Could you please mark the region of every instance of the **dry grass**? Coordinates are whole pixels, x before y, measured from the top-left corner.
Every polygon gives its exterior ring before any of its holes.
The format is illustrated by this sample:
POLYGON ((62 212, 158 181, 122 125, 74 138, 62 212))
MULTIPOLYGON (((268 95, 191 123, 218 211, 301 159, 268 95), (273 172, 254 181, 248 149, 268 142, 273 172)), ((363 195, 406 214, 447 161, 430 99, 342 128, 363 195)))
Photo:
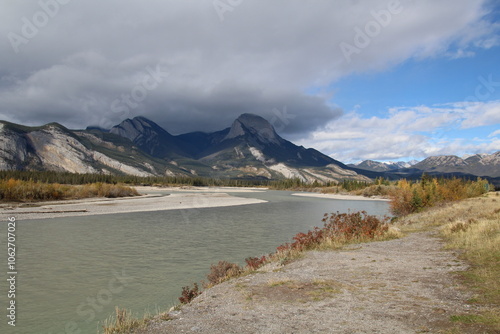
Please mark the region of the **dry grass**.
POLYGON ((132 317, 131 313, 125 309, 121 309, 117 307, 115 309, 116 312, 115 315, 108 318, 105 322, 103 326, 103 334, 110 334, 129 333, 133 330, 138 328, 145 327, 149 321, 150 317, 146 316, 141 320, 132 317))
POLYGON ((133 196, 137 196, 140 194, 133 188, 119 184, 95 183, 80 185, 67 185, 55 183, 48 183, 10 179, 8 180, 0 180, 0 200, 12 202, 25 202, 70 199, 76 199, 96 197, 106 197, 111 198, 133 196))
POLYGON ((268 284, 269 287, 271 287, 285 285, 292 283, 292 280, 288 278, 283 278, 285 279, 270 279, 267 284, 268 284))
MULTIPOLYGON (((465 283, 475 292, 475 296, 470 302, 476 303, 482 311, 478 314, 473 315, 474 322, 488 326, 496 330, 500 330, 500 198, 497 194, 491 193, 485 196, 465 200, 433 208, 424 212, 413 214, 399 220, 398 224, 403 231, 408 232, 438 228, 447 243, 446 248, 460 250, 462 258, 469 263, 470 267, 467 271, 460 273, 465 283)), ((470 323, 471 315, 455 315, 452 320, 457 322, 470 323)))
POLYGON ((454 249, 459 249, 464 250, 463 257, 473 265, 467 274, 474 282, 481 292, 478 296, 479 301, 487 303, 495 303, 500 307, 500 203, 494 199, 490 198, 476 202, 472 210, 467 204, 461 209, 465 212, 475 211, 479 214, 471 214, 455 221, 447 223, 442 229, 442 233, 448 242, 447 247, 454 249))

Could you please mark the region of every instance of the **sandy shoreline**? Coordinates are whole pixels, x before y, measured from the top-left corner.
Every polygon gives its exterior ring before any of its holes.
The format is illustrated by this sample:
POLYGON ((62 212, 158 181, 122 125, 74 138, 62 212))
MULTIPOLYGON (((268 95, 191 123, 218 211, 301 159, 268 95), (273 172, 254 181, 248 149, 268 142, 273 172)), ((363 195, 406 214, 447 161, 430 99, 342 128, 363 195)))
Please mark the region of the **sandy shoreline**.
POLYGON ((321 198, 325 198, 339 200, 347 200, 368 201, 389 201, 388 199, 372 197, 367 197, 352 195, 333 194, 311 193, 294 193, 291 195, 296 196, 310 197, 321 198))
MULTIPOLYGON (((10 217, 14 217, 18 220, 43 219, 124 213, 203 208, 235 206, 263 203, 267 201, 253 198, 244 198, 231 195, 229 193, 242 193, 262 192, 267 189, 260 188, 216 187, 151 187, 141 186, 135 188, 143 195, 139 197, 111 198, 92 198, 73 200, 54 201, 33 203, 8 203, 0 205, 0 220, 5 221, 10 217), (171 191, 174 193, 164 194, 171 191)), ((339 200, 388 201, 384 199, 349 195, 308 193, 293 193, 292 195, 297 196, 334 199, 339 200)))
MULTIPOLYGON (((237 197, 227 194, 229 189, 221 188, 190 189, 170 188, 136 187, 139 192, 146 195, 138 197, 114 198, 94 198, 75 200, 54 201, 19 205, 15 204, 4 204, 0 206, 0 220, 6 221, 8 217, 14 217, 18 220, 41 219, 110 214, 120 213, 141 212, 218 207, 245 205, 263 203, 267 201, 257 199, 237 197), (150 191, 186 191, 186 193, 160 194, 146 194, 150 191)), ((235 189, 231 192, 245 192, 240 189, 235 189)), ((254 189, 248 189, 246 192, 257 191, 254 189)))
POLYGON ((262 192, 269 189, 268 188, 246 187, 199 187, 193 186, 171 187, 167 187, 145 186, 135 186, 134 188, 141 193, 148 193, 156 191, 160 191, 164 192, 168 191, 183 192, 220 193, 236 193, 234 192, 245 193, 262 192))

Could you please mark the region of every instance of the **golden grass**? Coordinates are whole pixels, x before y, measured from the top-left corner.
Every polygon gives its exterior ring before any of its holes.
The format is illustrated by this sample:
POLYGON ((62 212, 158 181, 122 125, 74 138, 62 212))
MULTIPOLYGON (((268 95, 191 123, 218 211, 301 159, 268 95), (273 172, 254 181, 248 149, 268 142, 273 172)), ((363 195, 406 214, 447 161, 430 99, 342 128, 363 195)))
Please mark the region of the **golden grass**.
POLYGON ((283 278, 285 279, 272 279, 268 280, 268 283, 267 283, 269 287, 272 287, 286 285, 292 283, 292 280, 288 278, 283 278))
POLYGON ((55 183, 48 183, 10 179, 8 180, 0 180, 0 200, 5 201, 17 202, 22 201, 38 201, 87 198, 96 197, 104 197, 113 198, 117 197, 138 196, 139 194, 135 189, 127 186, 118 184, 94 183, 82 185, 67 185, 55 183))
POLYGON ((116 307, 114 316, 110 316, 105 322, 103 326, 103 334, 109 334, 130 333, 132 330, 143 327, 149 322, 150 317, 146 316, 142 319, 137 319, 132 317, 131 313, 127 310, 116 307))
POLYGON ((438 207, 419 213, 410 215, 398 220, 398 226, 405 232, 412 232, 438 228, 441 234, 447 243, 445 248, 461 250, 461 257, 471 266, 468 270, 460 273, 466 283, 477 295, 469 301, 481 306, 482 311, 478 314, 472 316, 454 315, 452 320, 457 322, 470 323, 473 317, 475 323, 483 324, 496 330, 500 330, 500 196, 491 193, 485 196, 460 201, 438 207))

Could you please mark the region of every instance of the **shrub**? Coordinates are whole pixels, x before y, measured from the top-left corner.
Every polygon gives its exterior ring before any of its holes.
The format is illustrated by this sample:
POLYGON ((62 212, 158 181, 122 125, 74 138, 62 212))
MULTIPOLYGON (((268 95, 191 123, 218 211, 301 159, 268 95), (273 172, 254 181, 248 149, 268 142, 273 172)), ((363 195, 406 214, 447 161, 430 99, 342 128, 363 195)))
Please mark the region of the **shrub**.
POLYGON ((201 294, 201 291, 199 291, 198 283, 194 283, 192 288, 189 286, 185 286, 182 288, 181 297, 179 297, 179 301, 183 304, 187 304, 191 302, 194 298, 201 294))
POLYGON ((267 260, 266 256, 262 256, 261 258, 255 257, 250 257, 245 259, 245 261, 247 265, 251 270, 255 270, 262 266, 267 260))
POLYGON ((51 183, 37 182, 30 180, 25 181, 12 179, 6 180, 0 180, 0 200, 11 201, 39 201, 50 200, 75 199, 93 197, 116 197, 137 196, 140 194, 133 188, 121 185, 114 185, 102 183, 96 183, 74 186, 76 185, 63 185, 56 183, 51 183))
POLYGON ((113 334, 129 332, 134 329, 140 327, 141 323, 140 321, 132 317, 130 313, 126 309, 122 309, 115 307, 116 314, 114 319, 107 319, 103 327, 103 334, 113 334))
POLYGON ((411 182, 404 179, 398 181, 396 187, 390 193, 391 202, 390 205, 392 213, 397 216, 403 216, 411 213, 418 212, 426 208, 434 206, 440 203, 454 201, 472 197, 476 197, 486 193, 491 189, 493 189, 487 181, 479 178, 475 181, 471 181, 457 178, 445 179, 430 178, 424 174, 419 182, 411 182))
POLYGON ((210 272, 207 276, 209 283, 213 285, 218 284, 232 277, 238 276, 243 270, 236 264, 225 261, 219 261, 217 265, 211 265, 210 272))
POLYGON ((364 211, 351 213, 339 213, 325 214, 323 220, 324 225, 322 228, 316 227, 306 233, 299 233, 293 237, 294 243, 281 245, 277 249, 277 253, 284 253, 292 251, 301 251, 318 248, 323 245, 336 241, 348 242, 355 239, 362 240, 372 239, 387 232, 389 226, 386 224, 387 218, 381 220, 375 216, 369 215, 364 211))

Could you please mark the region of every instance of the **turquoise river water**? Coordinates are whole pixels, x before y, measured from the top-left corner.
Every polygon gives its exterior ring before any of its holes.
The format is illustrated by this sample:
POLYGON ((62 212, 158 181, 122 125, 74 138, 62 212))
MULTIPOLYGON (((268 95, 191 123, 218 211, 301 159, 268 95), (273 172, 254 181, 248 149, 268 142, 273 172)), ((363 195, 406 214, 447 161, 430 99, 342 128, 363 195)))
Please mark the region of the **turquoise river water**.
POLYGON ((274 251, 277 246, 290 241, 295 234, 320 225, 324 213, 364 210, 371 214, 380 215, 388 214, 388 204, 381 201, 354 201, 299 197, 285 191, 264 191, 252 193, 234 193, 235 196, 265 199, 267 203, 230 207, 133 213, 22 221, 18 218, 16 228, 16 270, 16 327, 8 325, 7 239, 7 222, 1 222, 0 247, 2 253, 0 295, 1 314, 0 333, 97 333, 101 331, 103 321, 114 312, 115 305, 130 310, 137 316, 163 311, 178 303, 181 287, 205 279, 211 264, 223 260, 243 264, 246 257, 263 255, 274 251))

